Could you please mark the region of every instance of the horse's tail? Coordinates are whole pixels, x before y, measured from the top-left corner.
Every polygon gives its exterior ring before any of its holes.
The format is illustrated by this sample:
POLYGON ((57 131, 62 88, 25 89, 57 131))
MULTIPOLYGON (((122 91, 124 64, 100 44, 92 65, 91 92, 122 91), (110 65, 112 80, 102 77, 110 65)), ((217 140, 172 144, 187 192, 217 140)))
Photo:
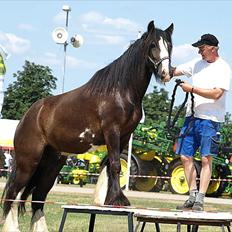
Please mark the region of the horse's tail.
POLYGON ((3 215, 6 216, 9 212, 11 208, 11 206, 13 202, 9 199, 7 199, 7 195, 10 195, 8 194, 11 190, 12 192, 12 184, 14 180, 16 171, 16 169, 14 164, 14 160, 13 162, 12 169, 9 175, 5 186, 1 197, 1 205, 3 209, 3 215))

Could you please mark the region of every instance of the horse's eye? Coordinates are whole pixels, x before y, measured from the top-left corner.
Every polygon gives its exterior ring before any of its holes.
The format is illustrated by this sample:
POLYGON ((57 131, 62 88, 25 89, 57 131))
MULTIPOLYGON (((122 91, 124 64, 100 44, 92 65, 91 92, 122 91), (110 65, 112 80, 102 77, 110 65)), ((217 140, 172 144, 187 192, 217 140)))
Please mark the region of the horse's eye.
POLYGON ((157 47, 157 44, 154 42, 151 43, 151 48, 157 47))

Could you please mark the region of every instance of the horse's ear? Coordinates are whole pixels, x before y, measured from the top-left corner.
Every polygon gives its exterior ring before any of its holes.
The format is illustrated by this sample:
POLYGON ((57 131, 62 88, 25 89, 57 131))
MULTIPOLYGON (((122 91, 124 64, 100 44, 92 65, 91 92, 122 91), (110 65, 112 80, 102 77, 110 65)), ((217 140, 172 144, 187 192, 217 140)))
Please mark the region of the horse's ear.
POLYGON ((148 33, 154 32, 155 30, 154 21, 153 20, 151 21, 150 22, 148 25, 147 29, 148 33))
POLYGON ((172 35, 174 28, 174 24, 173 23, 164 31, 168 32, 171 36, 172 35))

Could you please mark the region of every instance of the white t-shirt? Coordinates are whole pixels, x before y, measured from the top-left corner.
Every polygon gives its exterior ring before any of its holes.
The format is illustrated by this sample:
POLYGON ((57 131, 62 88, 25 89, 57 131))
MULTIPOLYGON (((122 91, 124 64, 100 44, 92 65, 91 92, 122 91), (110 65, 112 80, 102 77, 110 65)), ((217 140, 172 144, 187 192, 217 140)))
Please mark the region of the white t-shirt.
MULTIPOLYGON (((222 58, 218 58, 215 62, 211 63, 201 59, 195 59, 187 63, 177 66, 177 70, 181 71, 185 75, 192 78, 192 85, 195 87, 203 88, 207 89, 220 88, 225 90, 222 96, 217 100, 205 98, 198 95, 194 93, 194 116, 198 118, 207 119, 217 122, 223 122, 225 115, 225 104, 226 94, 230 87, 231 71, 230 67, 222 58)), ((186 116, 191 116, 191 103, 189 100, 187 107, 186 116)))

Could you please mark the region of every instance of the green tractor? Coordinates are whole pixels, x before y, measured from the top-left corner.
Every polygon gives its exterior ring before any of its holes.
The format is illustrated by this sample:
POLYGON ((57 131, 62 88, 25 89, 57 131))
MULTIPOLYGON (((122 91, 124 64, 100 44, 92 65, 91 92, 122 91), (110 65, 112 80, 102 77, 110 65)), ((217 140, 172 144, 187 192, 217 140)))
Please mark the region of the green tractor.
POLYGON ((71 184, 80 185, 80 187, 84 187, 82 186, 89 182, 88 172, 84 167, 85 163, 84 165, 81 160, 78 160, 74 157, 76 156, 72 156, 67 159, 66 165, 64 165, 59 174, 57 180, 58 183, 65 184, 71 184))
MULTIPOLYGON (((164 188, 169 188, 172 193, 183 194, 187 194, 189 190, 187 182, 185 177, 184 170, 180 157, 175 155, 175 144, 173 141, 166 137, 164 126, 160 125, 156 127, 146 127, 140 123, 139 126, 136 128, 133 143, 133 154, 137 155, 143 160, 148 160, 153 163, 156 162, 155 167, 153 172, 158 174, 156 175, 161 177, 162 175, 163 179, 158 178, 154 180, 156 180, 154 188, 149 187, 150 191, 158 190, 158 191, 162 189, 162 186, 167 186, 164 188)), ((232 193, 232 183, 231 185, 232 177, 232 164, 231 151, 221 149, 219 156, 214 158, 213 163, 212 181, 210 183, 207 192, 207 196, 215 197, 220 195, 224 192, 232 193)), ((195 160, 195 166, 199 175, 201 168, 201 162, 197 157, 195 160)))

